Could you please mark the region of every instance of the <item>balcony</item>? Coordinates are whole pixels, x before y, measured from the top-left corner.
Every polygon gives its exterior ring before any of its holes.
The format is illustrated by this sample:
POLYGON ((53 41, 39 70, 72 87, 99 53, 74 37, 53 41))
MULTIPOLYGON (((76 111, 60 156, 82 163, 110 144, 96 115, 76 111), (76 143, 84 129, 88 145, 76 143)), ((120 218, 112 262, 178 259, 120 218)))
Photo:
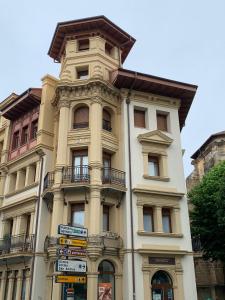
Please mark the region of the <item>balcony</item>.
POLYGON ((44 190, 52 187, 54 183, 54 177, 55 173, 53 172, 48 172, 45 177, 44 180, 44 190))
POLYGON ((102 174, 102 183, 105 184, 111 185, 115 185, 123 187, 125 187, 125 172, 112 168, 107 167, 103 167, 102 174))
POLYGON ((12 253, 32 253, 34 250, 34 235, 30 235, 22 234, 23 235, 9 236, 4 237, 6 238, 0 239, 0 255, 12 253))
POLYGON ((80 183, 80 184, 84 183, 86 184, 90 182, 90 167, 87 165, 81 165, 77 166, 68 166, 63 168, 62 173, 62 182, 63 184, 74 183, 80 183))

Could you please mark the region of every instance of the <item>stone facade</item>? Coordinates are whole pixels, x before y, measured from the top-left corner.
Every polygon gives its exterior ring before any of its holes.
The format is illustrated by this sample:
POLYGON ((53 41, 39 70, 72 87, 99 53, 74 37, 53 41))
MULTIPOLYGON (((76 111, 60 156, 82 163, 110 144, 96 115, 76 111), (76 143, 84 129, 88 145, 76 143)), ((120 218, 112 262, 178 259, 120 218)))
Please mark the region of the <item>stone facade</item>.
MULTIPOLYGON (((211 262, 203 260, 198 246, 194 240, 193 245, 195 252, 194 258, 197 289, 198 295, 198 300, 203 300, 211 297, 212 299, 223 300, 225 296, 225 280, 224 265, 220 262, 211 262)), ((195 185, 199 183, 206 172, 207 172, 214 166, 225 159, 225 131, 212 134, 206 141, 192 156, 192 162, 194 169, 192 173, 188 176, 186 180, 187 186, 189 192, 195 185)))
POLYGON ((58 24, 49 51, 49 56, 61 64, 59 79, 46 74, 42 79, 41 97, 28 94, 12 95, 3 101, 0 108, 2 112, 0 133, 1 157, 1 198, 0 217, 1 225, 0 261, 1 283, 0 287, 1 299, 66 300, 67 288, 74 288, 76 296, 83 300, 100 300, 99 290, 103 283, 111 287, 113 300, 153 299, 161 295, 163 300, 196 300, 196 293, 187 204, 183 171, 180 132, 185 121, 188 109, 198 87, 123 69, 122 64, 136 40, 105 17, 101 16, 58 24), (88 228, 87 255, 84 259, 87 263, 87 284, 56 284, 56 262, 58 258, 58 224, 80 225, 88 228), (38 108, 38 126, 35 132, 35 144, 28 146, 34 125, 30 119, 31 132, 27 133, 27 122, 12 131, 13 125, 21 116, 21 108, 26 115, 33 106, 38 108), (139 115, 144 126, 136 126, 135 114, 139 115), (164 122, 165 130, 156 122, 158 117, 164 122), (25 138, 26 150, 19 151, 25 138), (35 238, 31 248, 29 233, 35 238), (12 146, 16 153, 15 157, 11 155, 12 146), (17 235, 22 236, 22 240, 15 241, 17 235))

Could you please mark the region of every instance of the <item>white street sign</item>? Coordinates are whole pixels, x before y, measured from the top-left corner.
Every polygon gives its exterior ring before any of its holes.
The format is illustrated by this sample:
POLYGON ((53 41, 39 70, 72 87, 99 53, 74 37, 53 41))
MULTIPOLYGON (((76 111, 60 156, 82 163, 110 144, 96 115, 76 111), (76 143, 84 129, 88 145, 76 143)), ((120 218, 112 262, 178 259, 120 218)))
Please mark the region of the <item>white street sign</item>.
POLYGON ((58 234, 73 236, 86 237, 88 236, 88 232, 87 228, 78 227, 70 226, 61 224, 59 225, 58 226, 58 234))
POLYGON ((86 273, 86 265, 87 265, 85 261, 73 260, 57 260, 56 263, 56 271, 61 272, 71 272, 86 273))

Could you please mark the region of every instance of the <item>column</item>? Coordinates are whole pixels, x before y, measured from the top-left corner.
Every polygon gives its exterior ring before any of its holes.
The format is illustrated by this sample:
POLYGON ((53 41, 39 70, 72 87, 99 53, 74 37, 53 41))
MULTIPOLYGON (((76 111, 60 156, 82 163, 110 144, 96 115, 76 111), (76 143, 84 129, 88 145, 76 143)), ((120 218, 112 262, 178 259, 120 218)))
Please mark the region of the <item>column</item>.
POLYGON ((51 299, 57 300, 61 300, 62 286, 62 284, 56 283, 55 282, 55 276, 59 273, 53 273, 53 280, 52 293, 52 297, 51 299))
POLYGON ((90 300, 96 300, 96 295, 98 295, 98 272, 87 272, 87 299, 90 300))
POLYGON ((150 279, 150 275, 148 271, 143 271, 143 277, 144 293, 144 299, 142 300, 151 300, 151 292, 150 279))
POLYGON ((24 187, 25 185, 25 173, 23 169, 19 170, 18 169, 17 174, 16 183, 15 190, 18 190, 24 187))
POLYGON ((115 299, 118 300, 122 300, 123 298, 123 289, 122 278, 122 274, 115 274, 115 299))
POLYGON ((59 124, 58 133, 58 141, 57 152, 56 165, 55 182, 59 184, 61 183, 61 171, 62 167, 67 165, 67 139, 69 123, 69 119, 70 105, 69 101, 65 100, 60 100, 59 106, 60 106, 59 124))
POLYGON ((173 215, 172 220, 172 229, 174 233, 181 234, 181 230, 180 217, 180 209, 178 208, 174 208, 173 210, 172 217, 173 215))
POLYGON ((7 175, 5 171, 4 173, 3 169, 1 172, 0 179, 0 197, 4 195, 5 188, 6 176, 7 175))
POLYGON ((10 135, 11 129, 10 131, 10 127, 9 125, 5 128, 5 132, 3 146, 1 154, 1 163, 7 163, 8 159, 8 152, 10 139, 10 135))
POLYGON ((167 155, 162 155, 161 158, 161 167, 160 174, 161 172, 161 177, 168 177, 168 172, 167 159, 167 155))
POLYGON ((22 216, 18 216, 16 220, 16 226, 14 234, 16 235, 20 235, 25 234, 26 230, 26 222, 27 220, 25 215, 20 215, 22 216))
POLYGON ((31 278, 30 270, 27 270, 25 275, 26 279, 26 289, 25 296, 25 300, 29 300, 30 296, 30 276, 31 278))
POLYGON ((102 225, 101 227, 102 221, 102 215, 101 196, 101 192, 100 187, 91 187, 90 192, 89 212, 89 235, 95 234, 99 234, 102 230, 102 225))
POLYGON ((163 232, 162 219, 162 208, 158 206, 156 206, 154 210, 154 221, 156 232, 163 232))
POLYGON ((12 298, 13 291, 14 279, 15 279, 14 276, 14 271, 12 271, 9 276, 8 291, 7 295, 7 299, 4 300, 11 300, 12 298))
POLYGON ((34 234, 35 230, 34 224, 35 218, 35 212, 33 212, 35 211, 31 212, 30 223, 29 234, 31 234, 29 235, 34 234))
POLYGON ((13 220, 12 236, 15 236, 17 233, 17 217, 14 217, 13 220))
POLYGON ((63 192, 59 191, 55 191, 54 193, 53 206, 52 218, 51 231, 51 235, 53 236, 57 236, 58 234, 58 224, 63 224, 63 219, 64 203, 64 199, 63 192))
POLYGON ((36 164, 36 171, 35 178, 35 182, 39 182, 40 172, 40 161, 37 161, 36 164))
POLYGON ((101 141, 102 127, 102 106, 100 98, 94 97, 92 100, 90 111, 90 126, 91 134, 89 150, 88 155, 89 153, 89 164, 91 167, 91 184, 90 195, 89 210, 90 208, 89 215, 89 234, 99 234, 101 231, 101 193, 100 189, 101 185, 102 153, 102 145, 101 141))
POLYGON ((23 275, 23 270, 19 270, 17 276, 17 287, 16 296, 16 300, 21 300, 22 285, 23 275))
POLYGON ((6 282, 7 278, 7 272, 5 271, 2 272, 1 281, 0 295, 0 299, 4 299, 5 291, 6 282))
POLYGON ((143 216, 143 205, 139 205, 138 203, 137 207, 138 213, 138 231, 144 231, 144 227, 143 216))

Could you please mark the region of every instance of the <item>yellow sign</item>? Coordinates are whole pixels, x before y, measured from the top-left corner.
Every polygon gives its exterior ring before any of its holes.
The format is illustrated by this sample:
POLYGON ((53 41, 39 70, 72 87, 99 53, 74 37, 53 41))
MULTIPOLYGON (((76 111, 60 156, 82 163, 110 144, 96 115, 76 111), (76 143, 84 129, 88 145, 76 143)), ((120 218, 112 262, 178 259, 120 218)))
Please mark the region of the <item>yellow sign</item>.
POLYGON ((72 239, 64 238, 59 238, 59 244, 62 245, 66 245, 85 248, 87 247, 87 241, 85 240, 72 239))
POLYGON ((84 276, 71 276, 57 275, 56 278, 56 283, 80 283, 85 284, 86 282, 86 277, 84 276))

